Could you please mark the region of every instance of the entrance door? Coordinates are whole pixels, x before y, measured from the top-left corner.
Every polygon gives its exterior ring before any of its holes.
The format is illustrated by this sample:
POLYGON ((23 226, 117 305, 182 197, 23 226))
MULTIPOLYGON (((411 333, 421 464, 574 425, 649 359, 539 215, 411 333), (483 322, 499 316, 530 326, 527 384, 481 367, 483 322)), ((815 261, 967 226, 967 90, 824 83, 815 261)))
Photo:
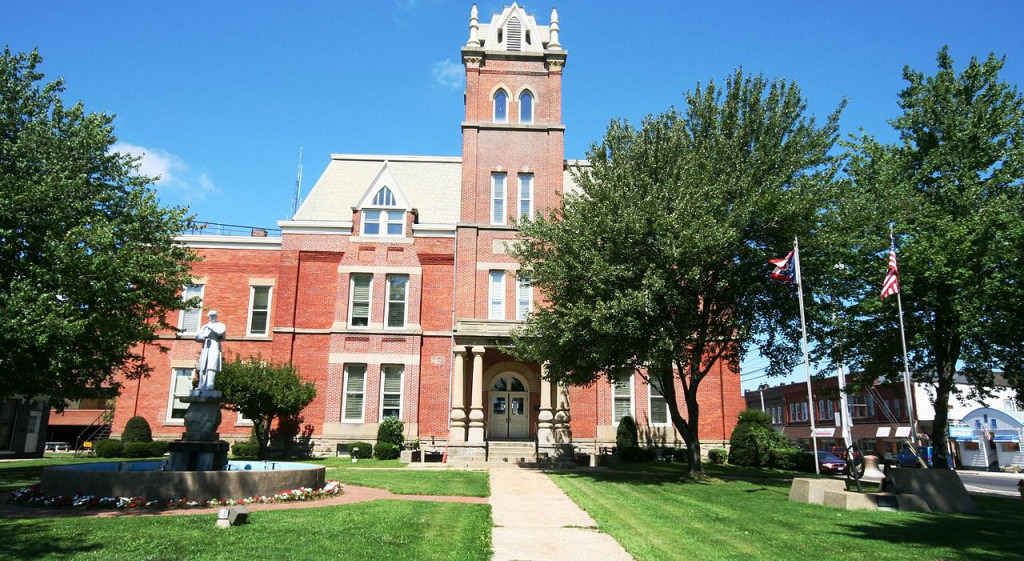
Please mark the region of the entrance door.
POLYGON ((524 438, 528 437, 529 421, 529 394, 522 380, 510 374, 501 377, 496 380, 489 393, 490 408, 489 415, 489 438, 524 438))

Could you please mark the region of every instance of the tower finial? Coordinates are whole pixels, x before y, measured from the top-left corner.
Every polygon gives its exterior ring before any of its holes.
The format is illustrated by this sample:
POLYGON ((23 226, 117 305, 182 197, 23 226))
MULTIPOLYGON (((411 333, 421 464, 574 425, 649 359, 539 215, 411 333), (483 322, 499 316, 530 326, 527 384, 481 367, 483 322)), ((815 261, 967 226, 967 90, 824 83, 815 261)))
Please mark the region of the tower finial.
POLYGON ((467 46, 474 47, 482 46, 478 37, 478 32, 479 26, 477 5, 473 4, 471 11, 470 22, 470 34, 469 39, 467 42, 467 46))
POLYGON ((559 32, 559 26, 557 10, 552 7, 550 27, 549 25, 550 33, 550 38, 548 47, 555 50, 560 50, 561 46, 558 38, 559 32))

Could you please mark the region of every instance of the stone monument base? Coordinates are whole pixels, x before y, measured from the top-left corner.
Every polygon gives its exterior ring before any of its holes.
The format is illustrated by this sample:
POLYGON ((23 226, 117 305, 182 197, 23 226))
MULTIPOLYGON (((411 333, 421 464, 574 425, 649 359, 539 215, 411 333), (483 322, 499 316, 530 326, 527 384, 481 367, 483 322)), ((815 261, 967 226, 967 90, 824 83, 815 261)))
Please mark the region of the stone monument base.
POLYGON ((227 456, 230 444, 220 439, 217 430, 221 421, 221 392, 210 390, 194 390, 192 394, 180 400, 189 404, 184 419, 185 431, 180 440, 173 441, 169 445, 170 458, 167 468, 172 471, 222 471, 227 464, 227 456))
POLYGON ((227 463, 227 457, 230 446, 228 442, 224 441, 198 442, 194 441, 177 440, 169 443, 170 459, 168 463, 168 469, 172 471, 220 471, 224 469, 227 463))

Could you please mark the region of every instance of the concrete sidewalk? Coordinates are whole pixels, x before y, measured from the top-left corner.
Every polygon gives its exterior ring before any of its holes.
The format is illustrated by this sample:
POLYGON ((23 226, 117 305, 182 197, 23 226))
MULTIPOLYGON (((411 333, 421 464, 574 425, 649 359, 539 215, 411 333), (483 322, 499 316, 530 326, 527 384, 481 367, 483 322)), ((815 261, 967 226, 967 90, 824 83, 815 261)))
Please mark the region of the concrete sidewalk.
POLYGON ((565 495, 542 471, 518 468, 491 468, 490 473, 491 496, 490 501, 494 525, 492 536, 494 552, 493 561, 577 561, 583 559, 600 559, 604 561, 635 561, 612 537, 597 530, 597 523, 565 495))

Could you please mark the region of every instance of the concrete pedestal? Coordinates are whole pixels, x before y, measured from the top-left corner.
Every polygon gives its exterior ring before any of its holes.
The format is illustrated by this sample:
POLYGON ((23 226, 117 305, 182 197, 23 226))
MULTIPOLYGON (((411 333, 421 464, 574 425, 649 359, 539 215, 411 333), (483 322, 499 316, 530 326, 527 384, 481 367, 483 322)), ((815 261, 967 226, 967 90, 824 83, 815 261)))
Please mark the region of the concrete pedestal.
POLYGON ((172 441, 169 445, 170 458, 167 469, 174 471, 222 471, 227 463, 227 455, 230 447, 228 443, 219 439, 218 427, 221 421, 221 392, 213 391, 194 391, 191 395, 180 399, 189 404, 184 418, 185 430, 181 440, 172 441))
POLYGON ((172 471, 222 471, 227 463, 227 457, 230 445, 225 441, 201 442, 178 440, 169 443, 170 459, 168 463, 168 469, 172 471))

